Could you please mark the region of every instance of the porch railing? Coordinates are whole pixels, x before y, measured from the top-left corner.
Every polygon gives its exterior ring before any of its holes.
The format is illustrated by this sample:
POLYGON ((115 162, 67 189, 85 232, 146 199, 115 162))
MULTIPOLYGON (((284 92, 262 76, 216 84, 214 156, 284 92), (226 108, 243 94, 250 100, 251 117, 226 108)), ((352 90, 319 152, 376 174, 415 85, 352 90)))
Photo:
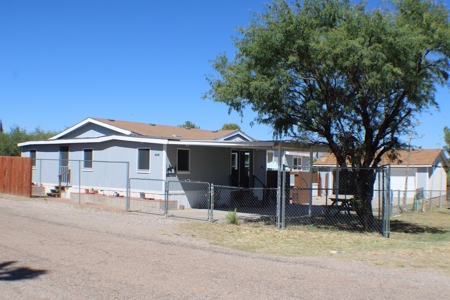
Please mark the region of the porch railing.
POLYGON ((64 182, 66 182, 68 184, 70 181, 71 170, 69 168, 58 175, 59 181, 59 186, 58 190, 59 198, 61 198, 62 189, 62 185, 63 179, 65 179, 64 182))

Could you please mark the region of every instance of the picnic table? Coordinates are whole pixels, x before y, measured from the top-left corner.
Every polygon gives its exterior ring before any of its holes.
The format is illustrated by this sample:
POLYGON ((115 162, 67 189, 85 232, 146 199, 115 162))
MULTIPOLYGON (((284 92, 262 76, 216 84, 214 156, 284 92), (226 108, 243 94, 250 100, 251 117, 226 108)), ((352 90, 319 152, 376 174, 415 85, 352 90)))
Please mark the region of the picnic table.
POLYGON ((327 205, 326 209, 326 213, 329 214, 331 210, 336 210, 335 214, 337 214, 341 212, 342 211, 346 211, 348 215, 351 215, 352 203, 354 199, 353 195, 340 195, 337 197, 335 196, 328 199, 332 201, 330 205, 327 205))

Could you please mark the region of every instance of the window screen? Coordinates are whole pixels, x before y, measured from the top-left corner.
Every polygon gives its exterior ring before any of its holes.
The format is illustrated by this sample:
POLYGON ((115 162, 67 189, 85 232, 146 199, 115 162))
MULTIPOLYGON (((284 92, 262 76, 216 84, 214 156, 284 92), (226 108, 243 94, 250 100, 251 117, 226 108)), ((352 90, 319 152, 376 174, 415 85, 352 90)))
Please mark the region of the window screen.
POLYGON ((138 149, 138 170, 142 170, 149 171, 150 169, 150 149, 138 149))
POLYGON ((91 149, 84 149, 84 160, 83 167, 86 168, 92 168, 93 166, 92 159, 93 161, 93 150, 91 149))

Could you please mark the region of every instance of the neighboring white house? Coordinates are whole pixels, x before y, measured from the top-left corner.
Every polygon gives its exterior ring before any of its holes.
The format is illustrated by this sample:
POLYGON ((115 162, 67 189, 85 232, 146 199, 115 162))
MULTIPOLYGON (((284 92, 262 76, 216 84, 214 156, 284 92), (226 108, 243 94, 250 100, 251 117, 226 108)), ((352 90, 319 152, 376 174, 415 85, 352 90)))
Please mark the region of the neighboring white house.
MULTIPOLYGON (((393 162, 384 156, 379 166, 389 166, 390 174, 390 189, 395 197, 403 196, 406 191, 406 197, 409 202, 413 199, 418 189, 423 189, 425 197, 436 197, 441 193, 445 192, 447 187, 447 178, 446 169, 449 165, 446 157, 444 153, 441 149, 422 149, 418 150, 412 150, 409 152, 405 150, 399 151, 397 160, 393 162)), ((315 161, 314 166, 319 168, 320 175, 322 179, 322 188, 332 189, 333 185, 333 170, 336 166, 336 157, 332 154, 328 154, 315 161)), ((375 190, 379 183, 375 181, 375 190)))
MULTIPOLYGON (((282 165, 284 166, 284 170, 291 171, 309 171, 310 167, 310 153, 306 152, 296 151, 282 151, 283 155, 281 159, 282 165)), ((267 150, 267 170, 278 170, 278 150, 267 150)))

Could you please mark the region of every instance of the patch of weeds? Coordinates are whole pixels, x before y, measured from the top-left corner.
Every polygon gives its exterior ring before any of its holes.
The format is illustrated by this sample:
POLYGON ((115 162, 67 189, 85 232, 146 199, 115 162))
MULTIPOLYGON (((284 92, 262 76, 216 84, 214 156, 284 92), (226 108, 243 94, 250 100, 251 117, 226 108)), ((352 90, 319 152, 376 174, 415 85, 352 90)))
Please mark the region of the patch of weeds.
POLYGON ((233 211, 231 211, 227 213, 226 218, 228 224, 232 224, 239 225, 239 217, 238 217, 236 209, 233 211))

